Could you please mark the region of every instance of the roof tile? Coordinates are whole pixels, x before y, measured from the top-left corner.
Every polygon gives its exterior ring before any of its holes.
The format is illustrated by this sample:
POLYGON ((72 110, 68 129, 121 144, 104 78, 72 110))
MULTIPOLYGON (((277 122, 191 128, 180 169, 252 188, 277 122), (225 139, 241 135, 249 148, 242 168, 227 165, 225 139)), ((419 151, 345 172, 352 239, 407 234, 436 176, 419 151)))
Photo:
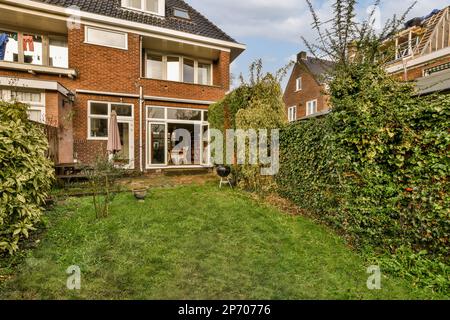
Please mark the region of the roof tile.
POLYGON ((182 0, 166 0, 166 16, 162 17, 148 13, 135 11, 121 7, 121 0, 32 0, 34 1, 62 7, 69 7, 74 5, 79 7, 81 11, 107 16, 133 22, 141 23, 183 32, 225 41, 236 42, 233 38, 228 35, 204 16, 182 0), (173 16, 173 8, 175 7, 188 10, 190 15, 190 20, 177 18, 173 16))

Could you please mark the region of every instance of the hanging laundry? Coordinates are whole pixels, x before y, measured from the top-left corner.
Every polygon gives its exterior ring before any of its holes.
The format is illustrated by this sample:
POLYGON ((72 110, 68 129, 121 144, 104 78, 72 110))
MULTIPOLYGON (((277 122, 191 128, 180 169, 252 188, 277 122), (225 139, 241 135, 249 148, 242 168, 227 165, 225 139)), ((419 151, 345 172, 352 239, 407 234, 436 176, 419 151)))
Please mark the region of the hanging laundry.
POLYGON ((3 61, 5 56, 7 43, 8 43, 9 39, 8 35, 4 33, 0 34, 0 61, 3 61))
POLYGON ((34 43, 33 36, 25 36, 24 34, 23 39, 23 47, 24 51, 34 52, 34 43))

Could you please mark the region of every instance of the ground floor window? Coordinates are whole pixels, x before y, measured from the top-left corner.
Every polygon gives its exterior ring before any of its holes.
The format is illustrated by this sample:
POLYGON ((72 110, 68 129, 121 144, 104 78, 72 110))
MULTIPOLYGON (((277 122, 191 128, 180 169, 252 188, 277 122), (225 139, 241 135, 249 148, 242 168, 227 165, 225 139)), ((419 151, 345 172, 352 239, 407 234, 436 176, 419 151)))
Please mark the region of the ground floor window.
POLYGON ((119 164, 125 168, 130 169, 134 169, 134 105, 132 104, 97 101, 88 101, 88 140, 108 140, 109 124, 109 120, 112 112, 116 111, 122 149, 117 156, 119 164))
POLYGON ((45 104, 45 93, 37 91, 29 91, 2 89, 0 89, 0 98, 5 101, 16 101, 30 105, 29 106, 28 112, 29 119, 37 122, 46 123, 45 104))
POLYGON ((158 166, 182 166, 189 165, 206 166, 210 166, 209 129, 209 125, 207 121, 208 112, 205 110, 182 108, 174 108, 155 106, 147 106, 147 168, 158 166))

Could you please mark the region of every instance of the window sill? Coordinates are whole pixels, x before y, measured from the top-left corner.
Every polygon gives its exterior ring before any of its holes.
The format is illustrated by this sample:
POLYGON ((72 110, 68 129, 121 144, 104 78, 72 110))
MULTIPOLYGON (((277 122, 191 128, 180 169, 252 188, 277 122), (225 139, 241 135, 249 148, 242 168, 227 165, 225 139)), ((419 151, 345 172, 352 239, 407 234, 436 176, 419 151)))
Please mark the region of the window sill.
POLYGON ((34 74, 37 73, 48 74, 61 75, 66 76, 70 78, 74 78, 77 76, 77 72, 73 69, 53 67, 47 66, 27 64, 14 62, 4 61, 0 61, 0 69, 14 70, 18 71, 22 71, 34 74))

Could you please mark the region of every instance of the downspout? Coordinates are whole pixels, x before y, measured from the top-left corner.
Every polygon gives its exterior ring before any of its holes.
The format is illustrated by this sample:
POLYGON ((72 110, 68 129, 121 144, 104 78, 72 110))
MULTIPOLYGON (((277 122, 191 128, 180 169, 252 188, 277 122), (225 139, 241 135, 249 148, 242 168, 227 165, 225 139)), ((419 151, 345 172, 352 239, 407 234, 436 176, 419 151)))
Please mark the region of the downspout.
POLYGON ((144 172, 143 159, 143 122, 142 115, 143 117, 144 100, 143 87, 141 84, 139 87, 139 153, 140 173, 144 172))
MULTIPOLYGON (((139 158, 140 172, 142 173, 144 172, 143 157, 143 121, 142 117, 143 115, 144 101, 143 86, 139 84, 139 158)), ((143 76, 143 54, 142 56, 143 50, 143 45, 142 47, 143 38, 141 35, 139 38, 139 48, 140 54, 139 52, 140 57, 139 60, 140 64, 139 68, 140 78, 141 80, 143 76)))

